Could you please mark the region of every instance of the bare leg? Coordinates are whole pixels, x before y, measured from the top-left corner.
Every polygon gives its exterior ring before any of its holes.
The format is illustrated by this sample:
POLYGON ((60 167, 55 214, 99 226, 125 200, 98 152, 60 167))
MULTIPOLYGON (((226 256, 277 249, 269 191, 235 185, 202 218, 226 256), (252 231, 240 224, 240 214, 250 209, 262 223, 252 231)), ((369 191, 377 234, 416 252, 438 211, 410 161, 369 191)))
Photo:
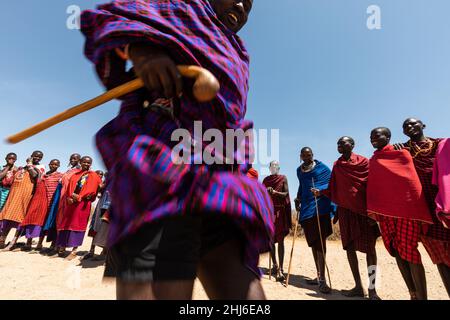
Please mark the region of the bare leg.
POLYGON ((117 300, 191 300, 192 296, 194 281, 192 280, 166 281, 155 282, 151 283, 125 282, 118 279, 116 282, 116 292, 117 300))
POLYGON ((150 283, 134 283, 124 282, 118 278, 116 281, 116 296, 117 300, 156 300, 151 287, 150 283))
POLYGON ((324 240, 323 246, 323 250, 320 241, 315 247, 317 257, 317 261, 319 277, 319 291, 325 294, 329 294, 331 292, 331 288, 327 285, 325 272, 326 266, 325 262, 326 256, 326 244, 324 240))
POLYGON ((369 299, 376 300, 381 300, 377 294, 376 289, 376 283, 377 261, 377 256, 376 252, 375 247, 374 247, 372 252, 366 254, 366 258, 368 271, 369 282, 369 290, 368 288, 369 295, 369 299), (375 271, 371 275, 370 271, 371 269, 375 271))
POLYGON ((93 258, 95 254, 95 245, 93 244, 94 242, 94 237, 92 240, 91 246, 89 252, 85 255, 83 256, 82 260, 85 260, 93 258))
POLYGON ((49 252, 48 256, 52 258, 61 257, 63 257, 65 252, 65 248, 62 248, 58 246, 55 244, 54 248, 49 252))
POLYGON ((36 250, 41 250, 43 247, 44 236, 40 236, 42 237, 39 237, 39 240, 37 245, 35 249, 36 250))
POLYGON ((424 268, 422 264, 417 264, 409 263, 412 277, 413 278, 416 289, 417 298, 420 300, 427 300, 427 288, 425 272, 424 268))
POLYGON ((319 280, 326 280, 325 273, 325 269, 324 256, 321 250, 316 250, 317 257, 318 273, 320 276, 319 280))
POLYGON ((284 239, 278 243, 278 250, 279 264, 281 272, 284 273, 283 271, 284 258, 285 252, 284 239))
POLYGON ((56 247, 56 241, 54 241, 56 240, 52 241, 47 254, 50 256, 56 254, 57 254, 58 251, 56 247))
POLYGON ((396 255, 396 259, 397 265, 405 282, 410 293, 415 293, 416 289, 414 283, 411 273, 410 267, 408 262, 404 260, 397 254, 396 255))
POLYGON ((318 272, 320 275, 320 280, 325 280, 325 258, 324 253, 326 256, 326 242, 324 241, 321 246, 320 241, 320 239, 315 245, 313 248, 316 253, 317 260, 316 265, 318 272), (322 247, 323 245, 323 249, 322 251, 322 247))
POLYGON ((320 279, 319 269, 317 261, 318 261, 316 250, 313 248, 311 248, 313 256, 316 269, 317 274, 316 279, 309 280, 306 280, 306 283, 309 285, 318 285, 319 277, 320 279))
MULTIPOLYGON (((2 235, 0 237, 0 249, 4 249, 6 245, 5 244, 6 240, 6 236, 3 235, 3 232, 2 235)), ((6 235, 8 234, 7 232, 6 235)), ((9 230, 8 231, 9 233, 9 230)))
POLYGON ((346 250, 348 260, 351 270, 355 283, 355 289, 358 289, 359 291, 363 291, 362 282, 359 269, 359 265, 356 251, 354 249, 352 245, 351 247, 346 250))
POLYGON ((24 251, 30 251, 32 248, 32 240, 34 239, 30 238, 28 239, 27 240, 26 245, 21 249, 24 251))
POLYGON ((362 284, 361 275, 360 277, 359 265, 356 250, 355 252, 353 244, 352 244, 347 247, 347 248, 346 252, 351 271, 355 282, 355 287, 349 290, 343 290, 341 291, 343 295, 350 297, 362 297, 364 296, 364 292, 362 284))
POLYGON ((278 244, 278 251, 279 263, 280 263, 279 267, 279 271, 277 277, 277 281, 284 282, 286 279, 285 274, 283 269, 284 259, 285 250, 284 243, 284 239, 282 239, 278 244))
POLYGON ((217 299, 232 300, 265 300, 266 298, 262 287, 260 281, 257 276, 244 266, 242 259, 242 252, 240 243, 236 240, 231 240, 205 255, 201 261, 198 268, 198 276, 204 288, 210 299, 219 300, 217 299))
POLYGON ((66 248, 64 247, 57 247, 57 256, 62 257, 63 257, 66 251, 66 248))
POLYGON ((419 297, 418 290, 419 292, 420 288, 416 288, 416 285, 412 275, 411 266, 411 265, 408 261, 404 260, 400 257, 398 253, 395 253, 396 257, 396 261, 403 278, 407 286, 411 296, 411 299, 418 299, 419 297))
POLYGON ((20 233, 17 229, 13 239, 9 245, 4 249, 6 250, 13 250, 17 242, 20 235, 20 233))
POLYGON ((70 260, 68 261, 75 259, 77 255, 77 251, 78 247, 74 247, 69 255, 69 256, 66 257, 66 260, 70 260))
POLYGON ((272 270, 269 270, 269 272, 276 276, 277 276, 278 272, 278 265, 276 259, 276 247, 274 243, 270 252, 271 257, 273 264, 272 270))
POLYGON ((450 298, 450 267, 445 264, 438 264, 437 267, 441 276, 443 282, 449 296, 450 298))
POLYGON ((7 237, 8 236, 11 229, 12 228, 8 228, 4 230, 2 230, 2 234, 0 238, 0 244, 2 250, 5 246, 5 244, 7 237))
POLYGON ((320 277, 319 273, 320 275, 318 260, 317 252, 315 248, 314 247, 310 248, 312 249, 313 256, 316 269, 317 275, 317 276, 318 281, 320 277))

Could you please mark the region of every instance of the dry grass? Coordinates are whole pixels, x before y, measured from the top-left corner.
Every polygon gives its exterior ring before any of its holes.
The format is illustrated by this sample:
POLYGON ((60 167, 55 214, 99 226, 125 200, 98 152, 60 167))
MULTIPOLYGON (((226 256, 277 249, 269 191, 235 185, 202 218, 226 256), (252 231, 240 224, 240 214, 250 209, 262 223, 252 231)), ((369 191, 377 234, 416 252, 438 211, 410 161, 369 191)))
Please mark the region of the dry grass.
MULTIPOLYGON (((338 223, 333 225, 332 224, 333 232, 333 233, 327 240, 335 241, 339 241, 341 238, 339 225, 338 223)), ((304 231, 300 225, 299 223, 298 227, 297 232, 298 237, 304 237, 304 231)), ((297 216, 297 213, 294 209, 292 212, 292 223, 293 227, 295 225, 295 221, 297 216)), ((293 228, 290 233, 290 236, 293 236, 293 228)))

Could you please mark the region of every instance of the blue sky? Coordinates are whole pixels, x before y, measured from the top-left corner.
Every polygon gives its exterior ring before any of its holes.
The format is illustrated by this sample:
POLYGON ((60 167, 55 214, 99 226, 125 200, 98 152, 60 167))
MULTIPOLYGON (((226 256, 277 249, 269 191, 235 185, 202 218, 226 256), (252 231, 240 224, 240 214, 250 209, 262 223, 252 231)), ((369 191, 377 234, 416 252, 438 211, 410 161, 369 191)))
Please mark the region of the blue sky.
MULTIPOLYGON (((256 128, 280 130, 280 160, 283 173, 288 176, 292 198, 298 186, 295 170, 299 163, 298 154, 301 147, 307 145, 313 148, 316 158, 331 166, 337 157, 336 142, 341 135, 353 135, 357 144, 355 151, 369 157, 373 151, 368 139, 371 128, 382 125, 392 128, 394 141, 404 141, 400 125, 407 116, 420 117, 428 125, 427 134, 434 137, 450 137, 450 62, 449 21, 450 4, 449 0, 333 0, 254 0, 254 7, 248 24, 241 34, 251 54, 251 82, 247 118, 254 120, 256 128), (366 26, 367 6, 375 4, 381 8, 382 29, 369 31, 366 26)), ((118 109, 118 102, 112 102, 69 121, 17 145, 6 145, 2 140, 6 136, 99 94, 103 90, 95 76, 91 65, 83 56, 83 38, 77 30, 69 30, 66 26, 68 5, 78 5, 85 10, 105 1, 83 0, 49 0, 45 1, 23 0, 4 3, 0 25, 1 48, 0 71, 0 157, 10 151, 18 152, 20 164, 36 148, 45 152, 45 165, 52 158, 60 158, 65 166, 71 152, 94 155, 94 167, 101 168, 102 164, 93 144, 93 136, 100 127, 114 117, 118 109)))

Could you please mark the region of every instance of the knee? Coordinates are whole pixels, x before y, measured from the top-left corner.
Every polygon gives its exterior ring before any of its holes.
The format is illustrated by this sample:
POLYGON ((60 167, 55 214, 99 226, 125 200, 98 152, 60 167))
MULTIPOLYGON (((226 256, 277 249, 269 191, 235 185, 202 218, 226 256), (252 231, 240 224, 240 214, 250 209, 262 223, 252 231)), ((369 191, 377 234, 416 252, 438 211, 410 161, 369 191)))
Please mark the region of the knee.
MULTIPOLYGON (((317 243, 313 246, 313 250, 318 254, 322 254, 322 247, 320 243, 321 242, 317 243)), ((326 249, 324 246, 323 248, 326 253, 326 249)))

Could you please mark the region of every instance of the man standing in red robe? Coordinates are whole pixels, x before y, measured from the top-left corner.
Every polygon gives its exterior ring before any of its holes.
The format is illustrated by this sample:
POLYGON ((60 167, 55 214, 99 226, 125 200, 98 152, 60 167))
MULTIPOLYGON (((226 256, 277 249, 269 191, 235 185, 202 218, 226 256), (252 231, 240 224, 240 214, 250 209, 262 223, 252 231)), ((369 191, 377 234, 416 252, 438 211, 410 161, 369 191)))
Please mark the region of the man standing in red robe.
POLYGON ((285 276, 283 266, 285 249, 284 246, 284 239, 289 233, 292 226, 291 211, 291 205, 289 193, 287 177, 279 174, 280 168, 278 161, 272 161, 269 168, 271 175, 267 177, 263 180, 263 183, 267 188, 273 202, 275 219, 274 218, 275 229, 274 242, 271 251, 271 257, 274 265, 273 270, 278 281, 285 281, 285 276), (275 244, 278 243, 278 252, 279 264, 277 264, 276 257, 276 253, 275 244))
POLYGON ((324 195, 328 197, 338 206, 334 221, 339 223, 343 247, 346 251, 351 270, 355 281, 355 287, 350 290, 341 290, 344 295, 350 297, 364 297, 364 292, 360 275, 356 251, 366 254, 366 258, 369 276, 369 279, 373 278, 369 287, 369 299, 374 300, 380 300, 376 292, 375 285, 375 279, 377 263, 377 257, 375 248, 377 239, 380 235, 380 231, 375 221, 367 216, 366 192, 369 169, 369 162, 367 158, 352 152, 355 145, 354 140, 350 137, 341 137, 337 143, 337 150, 342 155, 334 164, 328 189, 323 190, 313 189, 313 194, 317 197, 324 195))
POLYGON ((414 118, 407 118, 403 124, 403 133, 411 139, 407 143, 394 145, 397 149, 404 148, 408 150, 412 156, 415 168, 420 179, 427 204, 433 220, 433 224, 421 236, 421 240, 431 259, 438 269, 449 296, 450 296, 450 229, 445 228, 438 218, 436 212, 436 205, 435 200, 439 190, 437 186, 432 184, 433 168, 436 156, 436 152, 442 139, 429 138, 424 135, 425 124, 421 120, 414 118))
POLYGON ((371 130, 371 143, 376 150, 369 162, 370 168, 367 187, 367 206, 368 214, 379 222, 382 238, 387 251, 395 258, 400 271, 407 286, 412 300, 427 300, 427 292, 425 272, 418 247, 422 230, 432 224, 432 219, 425 200, 423 189, 415 169, 411 155, 405 150, 395 150, 394 146, 390 145, 391 133, 388 128, 382 127, 371 130))

